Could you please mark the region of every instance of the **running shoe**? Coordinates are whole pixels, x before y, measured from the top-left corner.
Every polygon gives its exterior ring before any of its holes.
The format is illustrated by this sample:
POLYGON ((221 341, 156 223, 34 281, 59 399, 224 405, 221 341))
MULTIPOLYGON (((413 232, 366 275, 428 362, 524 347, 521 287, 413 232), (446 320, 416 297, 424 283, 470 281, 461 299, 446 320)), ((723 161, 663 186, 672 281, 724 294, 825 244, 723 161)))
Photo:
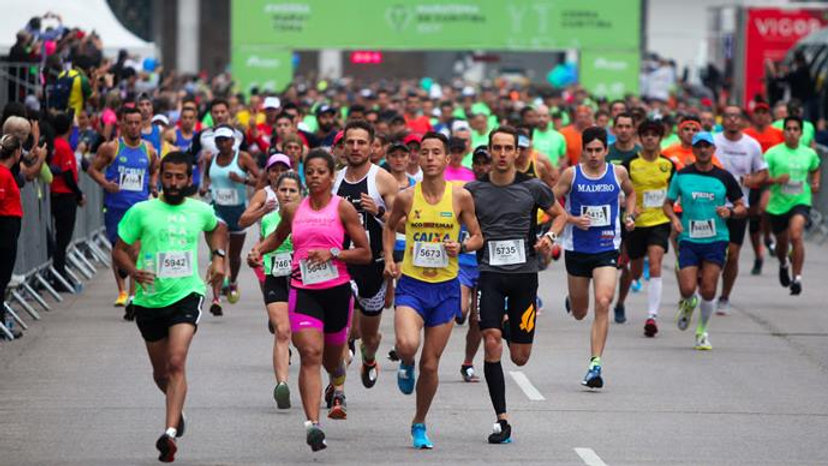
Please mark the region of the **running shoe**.
POLYGON ((239 301, 240 297, 240 292, 237 284, 230 284, 228 290, 227 299, 230 304, 235 304, 239 301))
POLYGON ((174 456, 177 451, 176 441, 171 437, 164 433, 158 439, 156 443, 156 447, 159 452, 159 461, 169 463, 174 461, 174 456))
POLYGON ((540 313, 542 313, 544 309, 544 304, 542 299, 540 296, 536 296, 536 301, 535 305, 536 311, 536 315, 540 315, 540 313))
POLYGON ((333 397, 335 389, 333 385, 329 384, 326 388, 324 394, 324 401, 325 399, 327 409, 330 409, 332 406, 333 397))
POLYGON ((761 275, 763 264, 763 259, 759 258, 755 258, 753 267, 751 271, 751 274, 755 276, 761 275))
POLYGON ((585 386, 589 388, 603 388, 603 381, 601 373, 601 366, 597 364, 592 364, 581 383, 585 386))
POLYGON ((218 298, 214 298, 210 307, 210 312, 215 316, 222 316, 223 312, 222 307, 218 298))
POLYGON ((791 278, 789 273, 789 269, 788 265, 780 265, 779 270, 779 281, 782 287, 788 288, 791 284, 791 278))
POLYGON ((332 398, 331 408, 329 409, 328 418, 335 420, 347 420, 347 409, 346 398, 344 392, 336 390, 333 395, 332 398))
POLYGON ((411 433, 413 448, 418 449, 432 449, 433 445, 426 433, 426 428, 425 424, 421 423, 417 423, 412 425, 411 429, 411 433))
POLYGON ((357 340, 351 339, 348 340, 349 356, 348 365, 350 365, 350 363, 353 359, 356 353, 355 342, 357 340))
POLYGON ((618 303, 614 308, 614 319, 616 323, 621 324, 627 321, 625 313, 625 305, 618 303))
POLYGON ((493 444, 506 444, 511 443, 511 427, 509 423, 505 420, 498 420, 494 425, 492 434, 489 435, 488 439, 488 443, 493 444))
POLYGON ((325 449, 327 446, 324 433, 319 424, 316 424, 311 421, 305 421, 306 435, 306 442, 314 452, 325 449))
POLYGON ((396 351, 396 347, 392 347, 389 351, 387 357, 390 361, 395 362, 399 361, 400 359, 396 351))
POLYGON ((637 293, 641 291, 642 287, 642 285, 641 280, 634 280, 631 285, 631 290, 633 293, 637 293))
POLYGON ((790 294, 793 295, 797 295, 801 294, 802 290, 802 285, 800 280, 796 279, 795 279, 791 282, 790 287, 790 294))
POLYGON ((568 294, 565 298, 565 309, 567 313, 571 313, 571 302, 569 297, 568 294))
POLYGON ((177 426, 175 438, 179 438, 183 437, 184 434, 186 429, 186 417, 183 411, 182 410, 179 422, 177 426))
POLYGON ((467 315, 464 315, 461 311, 455 318, 455 324, 459 326, 461 326, 465 323, 467 319, 467 315))
POLYGON ((135 319, 135 312, 134 305, 131 300, 126 304, 123 319, 127 321, 134 321, 135 319))
POLYGON ((658 327, 655 318, 651 317, 646 320, 644 328, 644 332, 645 336, 651 338, 655 336, 658 332, 658 327))
POLYGON ((267 326, 268 330, 270 334, 275 334, 275 329, 272 323, 268 317, 267 326))
POLYGON ((696 335, 694 348, 697 350, 712 350, 712 346, 709 340, 708 333, 704 332, 696 335))
POLYGON ((473 365, 461 365, 460 372, 464 381, 464 382, 471 383, 479 382, 479 378, 476 374, 473 365))
POLYGON ((229 291, 229 278, 225 277, 221 289, 220 294, 226 297, 229 291))
POLYGON ((398 389, 404 394, 409 395, 414 392, 415 382, 415 371, 414 364, 407 365, 401 361, 397 374, 398 389))
POLYGON ((688 328, 695 308, 698 304, 698 298, 695 294, 691 297, 686 299, 681 299, 679 302, 679 312, 677 318, 677 325, 679 330, 684 331, 688 328))
POLYGON ((716 315, 725 316, 730 314, 730 307, 729 298, 720 297, 717 302, 716 315))
POLYGON ((775 249, 776 245, 775 241, 771 238, 766 238, 764 242, 769 254, 772 256, 775 255, 775 249))
POLYGON ((274 400, 276 401, 278 409, 289 409, 291 406, 290 395, 290 391, 289 387, 286 382, 281 382, 276 385, 273 392, 274 400))
POLYGON ((554 261, 558 261, 560 258, 562 254, 562 250, 561 246, 556 243, 552 247, 552 256, 551 256, 554 261))
POLYGON ((128 299, 128 293, 125 291, 120 291, 113 305, 116 307, 125 307, 127 303, 128 299))
POLYGON ((361 377, 362 383, 364 387, 370 389, 376 384, 378 377, 379 368, 376 360, 368 364, 364 360, 361 369, 361 377))
POLYGON ((643 273, 643 277, 645 281, 649 281, 650 279, 650 272, 649 261, 648 257, 644 256, 643 273))

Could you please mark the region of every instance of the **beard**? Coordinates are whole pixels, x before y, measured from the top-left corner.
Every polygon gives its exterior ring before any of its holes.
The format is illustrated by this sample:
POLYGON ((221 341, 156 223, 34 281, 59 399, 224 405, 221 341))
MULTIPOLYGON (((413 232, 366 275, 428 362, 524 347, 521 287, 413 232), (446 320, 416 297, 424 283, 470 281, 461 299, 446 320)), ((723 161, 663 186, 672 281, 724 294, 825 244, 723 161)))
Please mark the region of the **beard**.
POLYGON ((332 123, 321 123, 320 122, 319 127, 323 132, 328 133, 334 128, 334 124, 332 123))
POLYGON ((186 197, 183 189, 177 189, 172 191, 165 189, 163 193, 164 195, 164 199, 168 204, 175 205, 179 205, 183 202, 186 197))

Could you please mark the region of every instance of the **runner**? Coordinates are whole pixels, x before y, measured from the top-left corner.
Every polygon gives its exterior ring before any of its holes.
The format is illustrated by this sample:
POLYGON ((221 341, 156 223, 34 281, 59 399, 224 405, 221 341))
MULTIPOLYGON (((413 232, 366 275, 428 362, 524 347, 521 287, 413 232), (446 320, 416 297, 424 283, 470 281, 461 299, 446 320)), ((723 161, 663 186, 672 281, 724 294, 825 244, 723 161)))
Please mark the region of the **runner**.
POLYGON ((695 350, 712 350, 707 330, 707 326, 714 310, 714 302, 719 276, 723 267, 730 237, 727 224, 729 218, 746 216, 742 190, 733 175, 712 163, 716 149, 714 137, 708 132, 699 132, 693 138, 692 142, 695 161, 678 172, 672 181, 662 210, 669 217, 674 229, 679 232, 679 287, 681 296, 677 323, 679 330, 685 331, 689 326, 693 311, 699 302, 696 292, 697 286, 702 299, 699 319, 696 327, 695 350), (679 199, 683 207, 682 217, 678 216, 674 208, 679 199))
POLYGON ((506 410, 505 381, 501 364, 503 327, 508 325, 510 355, 512 362, 521 367, 529 361, 535 330, 537 289, 540 260, 536 251, 540 250, 549 256, 568 219, 562 207, 555 199, 552 189, 543 182, 519 171, 516 166, 521 137, 516 129, 501 126, 490 133, 489 151, 493 154, 494 169, 483 179, 466 185, 474 200, 476 215, 485 240, 482 248, 478 255, 480 274, 477 294, 480 312, 479 324, 485 343, 484 372, 491 400, 497 417, 493 432, 488 438, 489 444, 511 443, 511 427, 506 410), (554 219, 551 230, 538 239, 537 210, 543 210, 554 219), (504 324, 504 317, 508 317, 508 323, 504 324))
POLYGON ((186 366, 188 351, 201 315, 201 307, 205 293, 205 283, 199 278, 198 255, 198 233, 204 230, 207 243, 212 250, 212 259, 207 274, 208 280, 218 284, 222 281, 224 272, 225 225, 220 223, 208 205, 185 197, 185 189, 191 182, 192 168, 189 155, 179 152, 171 152, 161 163, 161 178, 163 194, 160 198, 137 203, 127 211, 118 226, 118 239, 113 250, 113 259, 118 267, 140 284, 134 300, 135 319, 146 345, 156 385, 166 396, 166 429, 156 442, 160 462, 172 462, 177 451, 176 439, 185 433, 185 418, 182 411, 187 391, 186 366), (141 269, 133 256, 133 248, 140 241, 141 269))
MULTIPOLYGON (((268 328, 274 335, 274 343, 272 357, 275 378, 277 383, 273 391, 273 395, 279 409, 288 409, 291 405, 289 388, 287 382, 289 366, 290 323, 288 316, 288 302, 290 267, 293 249, 289 236, 273 254, 265 254, 262 259, 264 267, 255 269, 263 294, 268 317, 268 328)), ((281 220, 280 206, 300 201, 302 190, 301 181, 297 173, 291 171, 291 161, 283 154, 274 154, 269 158, 265 168, 267 174, 268 184, 265 188, 256 192, 246 210, 240 217, 238 223, 244 229, 259 221, 261 240, 274 231, 281 220)))
MULTIPOLYGON (((767 177, 767 165, 763 159, 761 147, 757 141, 743 132, 743 113, 740 107, 733 105, 728 105, 723 111, 723 121, 724 131, 714 135, 717 156, 724 168, 740 181, 745 198, 746 206, 750 207, 749 191, 750 187, 761 186, 767 177)), ((746 217, 728 219, 728 228, 730 239, 722 276, 723 281, 722 290, 717 305, 717 314, 724 315, 729 314, 729 298, 738 275, 738 259, 747 228, 748 221, 746 217)))
POLYGON ((444 179, 444 173, 449 160, 447 139, 443 134, 428 132, 421 141, 419 158, 424 180, 398 194, 383 232, 384 253, 388 256, 392 255, 396 227, 405 216, 406 248, 402 267, 391 261, 385 262, 385 275, 390 278, 399 278, 396 293, 396 310, 395 319, 396 349, 401 361, 397 376, 398 387, 405 394, 411 394, 415 387, 415 358, 420 345, 420 332, 424 330, 423 349, 420 356, 420 378, 416 382, 417 393, 416 410, 411 429, 413 448, 430 450, 433 446, 426 433, 425 419, 438 386, 438 369, 440 357, 448 341, 454 321, 460 310, 460 290, 458 278, 458 254, 479 249, 482 244, 480 229, 475 216, 473 199, 467 190, 444 179), (458 242, 461 223, 467 226, 470 236, 462 243, 458 242))
POLYGON ((623 226, 631 232, 635 226, 636 195, 626 169, 622 166, 606 162, 607 149, 607 133, 603 128, 589 127, 582 134, 583 162, 565 170, 554 190, 556 199, 566 195, 566 210, 569 216, 569 222, 565 229, 564 247, 568 281, 569 296, 567 302, 575 319, 581 320, 587 315, 589 308, 589 281, 594 280, 594 317, 591 333, 591 356, 588 370, 581 384, 591 388, 602 388, 603 384, 601 360, 608 332, 608 313, 615 289, 620 241, 619 195, 622 191, 625 196, 626 212, 623 226))
MULTIPOLYGON (((116 242, 118 225, 127 210, 138 202, 147 200, 151 194, 157 197, 157 182, 159 162, 154 148, 141 138, 141 112, 135 108, 123 108, 120 126, 122 137, 101 145, 87 172, 92 179, 104 189, 104 221, 107 238, 113 246, 116 242)), ((119 294, 114 305, 125 308, 124 320, 132 320, 134 316, 132 307, 128 305, 135 293, 135 282, 131 281, 128 295, 124 280, 128 277, 127 270, 119 269, 113 261, 113 269, 119 294)))
POLYGON ((659 121, 646 120, 638 127, 638 133, 642 146, 642 151, 623 162, 636 194, 635 229, 626 235, 626 247, 630 262, 630 274, 621 276, 619 298, 616 307, 625 308, 621 295, 626 297, 633 280, 640 280, 644 267, 644 257, 648 256, 650 276, 648 288, 647 317, 644 328, 645 337, 654 337, 658 332, 657 319, 662 297, 662 263, 664 255, 669 249, 670 221, 663 211, 664 198, 676 168, 672 161, 661 154, 661 142, 664 126, 659 121))
MULTIPOLYGON (((207 156, 204 183, 210 191, 214 208, 219 218, 226 223, 229 237, 229 283, 226 294, 229 303, 235 304, 240 298, 237 280, 241 262, 241 251, 244 244, 246 233, 244 228, 239 225, 238 220, 248 204, 247 193, 247 186, 256 186, 259 175, 258 168, 255 161, 248 153, 234 148, 235 142, 233 129, 225 124, 216 128, 213 133, 218 151, 215 155, 207 156)), ((223 291, 221 284, 213 287, 213 299, 209 311, 216 316, 224 315, 219 298, 223 291)))
MULTIPOLYGON (((374 136, 373 126, 363 120, 355 120, 348 123, 343 131, 344 150, 347 166, 338 173, 333 189, 335 194, 351 202, 357 210, 361 223, 367 234, 373 259, 371 263, 366 265, 349 265, 349 272, 360 312, 358 320, 362 359, 361 378, 363 385, 367 388, 373 387, 377 380, 379 368, 375 358, 382 336, 379 330, 381 314, 385 306, 387 282, 383 275, 384 265, 382 234, 383 222, 387 216, 386 206, 391 206, 399 188, 399 184, 392 175, 370 162, 371 147, 374 136)), ((350 240, 346 238, 345 247, 350 247, 350 240)))
POLYGON ((344 357, 353 305, 353 300, 347 264, 369 264, 372 258, 367 236, 361 225, 358 213, 352 205, 332 193, 335 163, 331 155, 324 150, 314 149, 307 155, 305 166, 309 195, 299 205, 289 204, 282 209, 280 222, 276 230, 251 249, 247 263, 253 267, 262 266, 262 254, 276 250, 291 234, 293 242, 294 253, 291 265, 291 288, 289 294, 289 313, 293 343, 300 353, 299 387, 306 419, 306 441, 314 452, 326 448, 325 435, 319 423, 319 411, 322 389, 319 366, 323 366, 334 382, 333 404, 328 418, 345 419, 345 395, 342 391, 346 375, 344 357), (352 248, 344 249, 346 233, 353 244, 352 248))
POLYGON ((799 295, 802 290, 802 272, 805 255, 803 236, 803 231, 809 219, 812 202, 812 194, 819 191, 821 182, 820 161, 819 157, 813 149, 800 143, 803 130, 803 121, 799 117, 789 116, 784 119, 784 134, 785 142, 770 149, 765 155, 770 177, 770 198, 767 208, 772 229, 777 241, 776 254, 780 262, 779 275, 780 284, 784 287, 790 287, 790 295, 799 295), (793 281, 791 276, 788 258, 789 242, 792 247, 792 261, 793 281), (807 181, 810 173, 810 183, 807 181))
POLYGON ((153 124, 154 110, 152 101, 148 94, 142 92, 137 98, 135 102, 137 108, 140 112, 141 118, 141 139, 150 143, 155 150, 160 152, 162 147, 162 131, 157 125, 153 124))
MULTIPOLYGON (((227 101, 222 99, 214 99, 209 106, 209 112, 214 126, 209 128, 205 128, 195 135, 192 141, 190 151, 194 159, 194 166, 198 167, 194 173, 204 173, 207 160, 219 152, 215 142, 215 131, 219 126, 229 124, 230 120, 229 105, 227 101)), ((233 146, 233 150, 245 150, 246 146, 244 142, 244 134, 236 128, 232 128, 234 141, 233 146)), ((194 185, 199 186, 198 191, 201 196, 205 196, 208 191, 208 187, 198 179, 194 178, 194 185)))

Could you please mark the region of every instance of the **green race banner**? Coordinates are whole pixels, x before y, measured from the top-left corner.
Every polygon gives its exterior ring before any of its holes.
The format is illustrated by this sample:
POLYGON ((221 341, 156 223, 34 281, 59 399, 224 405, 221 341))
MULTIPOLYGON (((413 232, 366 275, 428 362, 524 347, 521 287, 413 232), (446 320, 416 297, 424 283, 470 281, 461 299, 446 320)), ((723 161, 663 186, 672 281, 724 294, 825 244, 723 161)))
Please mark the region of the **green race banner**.
POLYGON ((582 51, 580 58, 580 81, 582 85, 596 95, 606 97, 610 99, 622 98, 626 93, 637 93, 639 78, 639 52, 619 52, 609 51, 605 52, 587 49, 582 51))
POLYGON ((232 47, 231 60, 234 80, 240 85, 240 89, 246 93, 253 87, 257 87, 262 90, 275 91, 281 91, 291 82, 293 74, 292 59, 292 51, 281 47, 258 45, 235 45, 232 47))

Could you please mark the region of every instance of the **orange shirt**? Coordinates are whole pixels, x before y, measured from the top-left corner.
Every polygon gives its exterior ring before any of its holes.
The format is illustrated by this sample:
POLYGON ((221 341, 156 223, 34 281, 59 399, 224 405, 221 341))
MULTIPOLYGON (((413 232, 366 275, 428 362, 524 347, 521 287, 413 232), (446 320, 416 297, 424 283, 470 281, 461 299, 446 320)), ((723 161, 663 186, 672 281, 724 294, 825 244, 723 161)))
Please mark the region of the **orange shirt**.
MULTIPOLYGON (((692 151, 692 147, 684 148, 680 143, 676 143, 662 150, 662 155, 663 155, 673 161, 676 166, 677 171, 688 165, 695 163, 695 157, 692 151)), ((714 154, 712 161, 715 167, 723 168, 721 163, 718 158, 714 154)))
POLYGON ((770 148, 784 142, 784 138, 783 131, 770 125, 765 128, 764 132, 759 133, 753 126, 744 130, 744 133, 756 139, 760 144, 763 154, 770 148))
POLYGON ((582 150, 582 134, 572 124, 559 130, 560 134, 564 136, 566 143, 566 156, 570 166, 577 165, 580 161, 582 150))

